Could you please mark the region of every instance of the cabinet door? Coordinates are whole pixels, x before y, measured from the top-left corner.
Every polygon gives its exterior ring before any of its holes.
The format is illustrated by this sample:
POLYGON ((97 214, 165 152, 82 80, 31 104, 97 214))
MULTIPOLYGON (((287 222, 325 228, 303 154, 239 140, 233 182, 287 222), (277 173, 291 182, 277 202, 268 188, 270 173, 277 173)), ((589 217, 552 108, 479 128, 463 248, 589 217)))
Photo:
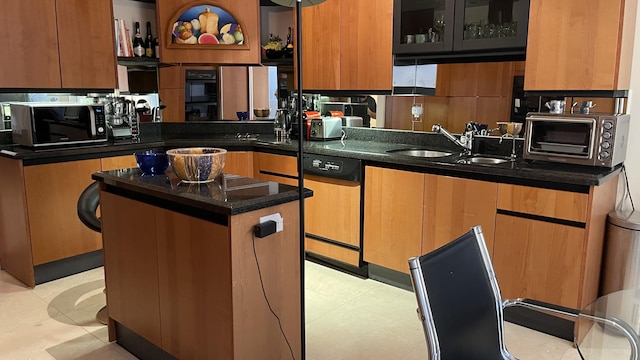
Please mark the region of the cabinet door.
MULTIPOLYGON (((57 30, 59 39, 60 70, 63 88, 72 88, 77 89, 90 88, 112 89, 116 88, 116 59, 115 55, 112 4, 111 0, 56 0, 57 30)), ((38 28, 38 37, 43 33, 38 28)))
POLYGON ((565 0, 560 2, 542 1, 532 1, 530 13, 532 14, 529 23, 524 90, 604 90, 629 89, 629 83, 637 1, 599 0, 589 1, 588 6, 582 0, 565 0), (635 20, 630 21, 629 16, 635 20))
POLYGON ((527 27, 529 11, 529 0, 512 0, 480 2, 473 0, 456 0, 453 50, 458 51, 503 49, 524 49, 527 44, 527 27))
MULTIPOLYGON (((158 269, 158 246, 156 238, 156 214, 153 206, 102 191, 100 196, 102 214, 105 263, 105 278, 107 289, 107 303, 109 307, 109 316, 159 347, 162 346, 159 294, 158 269)), ((165 223, 158 222, 159 226, 165 223)))
POLYGON ((341 36, 347 35, 341 33, 340 0, 328 0, 318 5, 302 8, 302 40, 295 43, 302 43, 302 63, 303 89, 334 90, 340 89, 341 68, 340 63, 341 51, 351 51, 351 49, 341 49, 341 36))
POLYGON ((493 254, 493 245, 496 211, 497 183, 427 174, 425 190, 424 235, 421 252, 426 253, 442 246, 468 231, 473 226, 478 225, 482 226, 485 241, 490 254, 493 254))
POLYGON ((373 167, 365 167, 364 228, 363 251, 365 261, 404 273, 408 273, 408 258, 421 255, 421 248, 425 176, 419 173, 373 167))
POLYGON ((37 265, 78 255, 101 249, 102 245, 100 234, 91 230, 81 223, 77 215, 77 201, 82 191, 92 182, 91 174, 100 170, 100 159, 93 159, 31 166, 24 167, 25 184, 33 260, 33 264, 37 265))
POLYGON ((126 168, 133 168, 137 167, 137 163, 135 159, 135 156, 131 155, 125 155, 123 156, 117 156, 105 158, 100 159, 101 165, 101 170, 104 171, 121 169, 126 168))
POLYGON ((242 176, 247 177, 252 177, 253 169, 253 153, 244 151, 235 151, 233 152, 227 152, 226 156, 225 165, 223 171, 226 174, 233 174, 242 176))
POLYGON ((581 275, 585 230, 581 228, 498 214, 496 218, 495 240, 493 260, 494 267, 503 298, 525 297, 558 305, 574 308, 580 308, 581 275))
POLYGON ((442 0, 429 2, 425 1, 403 0, 394 0, 394 7, 393 14, 394 18, 393 31, 393 53, 400 54, 441 52, 451 51, 453 48, 454 0, 442 0))
POLYGON ((341 7, 340 11, 341 27, 339 32, 340 41, 340 90, 388 90, 392 88, 392 30, 393 8, 392 0, 350 0, 340 2, 341 7))
POLYGON ((2 1, 2 20, 0 24, 0 30, 3 34, 1 42, 4 56, 0 56, 0 88, 57 88, 61 87, 58 48, 58 37, 56 29, 56 15, 55 0, 26 0, 22 1, 2 1))

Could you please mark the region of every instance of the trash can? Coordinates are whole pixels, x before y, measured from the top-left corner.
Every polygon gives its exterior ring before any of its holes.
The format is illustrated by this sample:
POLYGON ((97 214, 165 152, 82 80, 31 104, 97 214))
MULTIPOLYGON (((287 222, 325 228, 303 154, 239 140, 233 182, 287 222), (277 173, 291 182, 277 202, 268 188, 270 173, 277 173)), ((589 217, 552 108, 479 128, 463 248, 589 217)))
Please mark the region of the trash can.
POLYGON ((601 272, 601 284, 600 295, 605 295, 620 290, 640 288, 640 211, 613 211, 608 214, 603 257, 603 266, 601 272))

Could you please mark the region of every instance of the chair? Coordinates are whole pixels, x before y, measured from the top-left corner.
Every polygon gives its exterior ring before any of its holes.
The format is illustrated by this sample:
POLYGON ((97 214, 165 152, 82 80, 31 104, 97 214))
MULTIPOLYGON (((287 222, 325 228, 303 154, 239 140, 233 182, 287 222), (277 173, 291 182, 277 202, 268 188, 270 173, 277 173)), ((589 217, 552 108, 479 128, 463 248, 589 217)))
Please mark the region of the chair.
MULTIPOLYGON (((99 204, 99 183, 94 182, 85 188, 78 199, 77 204, 77 214, 82 223, 89 228, 97 232, 101 232, 101 221, 96 214, 99 204)), ((106 305, 100 309, 96 315, 96 319, 101 323, 106 325, 108 322, 108 309, 106 305)))
MULTIPOLYGON (((427 254, 409 259, 410 274, 418 306, 418 316, 421 321, 427 342, 430 359, 468 360, 517 359, 507 351, 504 341, 503 309, 512 306, 522 306, 541 313, 575 321, 578 316, 577 311, 568 311, 568 309, 547 307, 526 299, 502 300, 495 275, 480 226, 474 226, 470 231, 449 243, 427 254)), ((633 359, 637 359, 637 337, 629 327, 613 320, 587 316, 591 320, 615 327, 627 337, 635 353, 633 359)))

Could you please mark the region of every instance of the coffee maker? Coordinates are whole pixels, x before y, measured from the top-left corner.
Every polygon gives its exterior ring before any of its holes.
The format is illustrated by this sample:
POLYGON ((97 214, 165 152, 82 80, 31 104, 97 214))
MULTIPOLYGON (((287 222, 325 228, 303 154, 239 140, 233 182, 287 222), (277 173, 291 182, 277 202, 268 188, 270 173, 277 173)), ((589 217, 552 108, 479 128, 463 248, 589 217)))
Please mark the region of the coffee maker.
POLYGON ((107 131, 110 138, 118 140, 119 139, 128 139, 137 140, 139 132, 139 122, 138 113, 136 112, 135 105, 133 101, 120 96, 110 96, 106 98, 105 109, 107 125, 107 131))

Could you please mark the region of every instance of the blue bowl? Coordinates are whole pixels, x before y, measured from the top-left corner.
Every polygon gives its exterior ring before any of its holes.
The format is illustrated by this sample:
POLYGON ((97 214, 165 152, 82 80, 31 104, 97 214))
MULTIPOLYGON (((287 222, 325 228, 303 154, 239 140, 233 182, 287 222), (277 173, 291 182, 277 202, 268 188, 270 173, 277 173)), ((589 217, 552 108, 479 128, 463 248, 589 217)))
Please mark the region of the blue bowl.
POLYGON ((154 175, 163 174, 168 167, 169 163, 166 153, 162 151, 150 150, 135 152, 134 155, 139 168, 147 175, 154 175))
POLYGON ((243 120, 247 120, 249 116, 249 112, 237 112, 236 115, 237 113, 238 120, 243 121, 243 120))

